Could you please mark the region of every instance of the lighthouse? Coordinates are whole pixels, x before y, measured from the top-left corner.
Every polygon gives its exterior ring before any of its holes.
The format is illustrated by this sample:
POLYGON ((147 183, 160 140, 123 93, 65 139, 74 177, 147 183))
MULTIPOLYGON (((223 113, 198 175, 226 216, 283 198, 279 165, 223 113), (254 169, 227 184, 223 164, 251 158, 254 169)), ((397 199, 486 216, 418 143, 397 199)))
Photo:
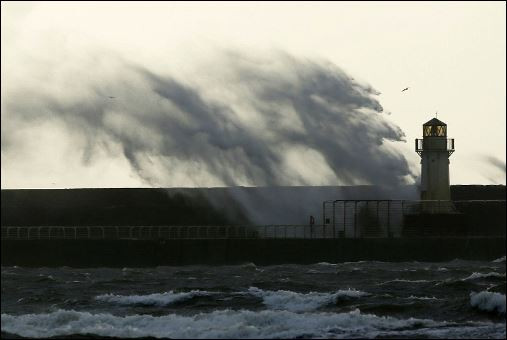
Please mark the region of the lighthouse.
POLYGON ((454 139, 447 138, 447 124, 435 118, 423 124, 423 139, 415 139, 415 151, 421 156, 421 200, 441 200, 450 201, 449 158, 454 151, 454 139))

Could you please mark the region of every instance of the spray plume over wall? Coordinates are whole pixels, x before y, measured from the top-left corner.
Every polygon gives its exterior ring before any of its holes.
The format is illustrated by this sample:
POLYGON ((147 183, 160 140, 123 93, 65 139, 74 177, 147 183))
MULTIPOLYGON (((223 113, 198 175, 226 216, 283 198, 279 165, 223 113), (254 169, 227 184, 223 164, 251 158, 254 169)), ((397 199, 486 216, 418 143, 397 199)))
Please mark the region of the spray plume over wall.
POLYGON ((309 185, 337 185, 380 184, 390 186, 409 183, 413 178, 405 157, 388 146, 384 141, 403 141, 403 131, 385 119, 374 89, 351 79, 345 72, 330 63, 299 59, 280 52, 269 58, 251 58, 236 52, 223 53, 220 64, 214 64, 214 70, 199 73, 190 79, 181 79, 168 73, 160 74, 108 55, 88 59, 78 65, 47 71, 46 84, 37 83, 12 89, 2 103, 2 154, 17 148, 15 143, 35 136, 20 136, 20 126, 35 125, 42 121, 62 122, 77 140, 85 140, 81 150, 83 163, 91 163, 99 150, 111 153, 120 150, 138 176, 151 186, 172 187, 309 185))
MULTIPOLYGON (((415 178, 405 157, 389 143, 404 141, 404 133, 386 119, 374 89, 353 79, 338 67, 326 61, 301 59, 278 51, 269 56, 254 57, 243 53, 227 51, 190 73, 175 72, 169 62, 165 71, 154 71, 143 65, 124 60, 108 53, 68 58, 73 62, 42 62, 36 68, 35 78, 8 87, 2 100, 2 158, 23 157, 23 144, 38 137, 40 130, 54 124, 69 132, 64 139, 55 142, 68 145, 72 154, 79 153, 83 167, 92 165, 104 156, 125 159, 133 172, 149 187, 237 187, 226 191, 209 191, 169 190, 168 194, 182 193, 190 197, 203 195, 222 211, 232 201, 239 203, 253 223, 306 223, 309 214, 316 215, 318 224, 322 200, 344 198, 417 198, 416 188, 405 184, 413 184, 415 178), (377 185, 373 190, 357 190, 359 197, 349 190, 319 188, 294 190, 277 186, 324 186, 377 185), (237 186, 266 186, 264 190, 249 190, 237 186)), ((54 160, 66 166, 65 155, 54 160)), ((82 186, 76 174, 76 187, 82 186)))

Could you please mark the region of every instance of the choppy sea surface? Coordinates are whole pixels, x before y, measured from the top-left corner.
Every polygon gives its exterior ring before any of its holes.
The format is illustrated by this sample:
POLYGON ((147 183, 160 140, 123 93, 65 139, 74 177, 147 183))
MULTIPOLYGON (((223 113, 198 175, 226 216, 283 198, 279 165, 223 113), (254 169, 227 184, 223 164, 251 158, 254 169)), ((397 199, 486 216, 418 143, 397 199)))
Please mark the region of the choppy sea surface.
POLYGON ((457 260, 435 263, 411 262, 394 263, 369 261, 332 264, 290 265, 258 266, 252 263, 234 266, 195 266, 140 268, 39 268, 1 267, 1 323, 2 337, 54 337, 185 338, 506 338, 506 266, 505 257, 491 261, 471 261, 457 260))

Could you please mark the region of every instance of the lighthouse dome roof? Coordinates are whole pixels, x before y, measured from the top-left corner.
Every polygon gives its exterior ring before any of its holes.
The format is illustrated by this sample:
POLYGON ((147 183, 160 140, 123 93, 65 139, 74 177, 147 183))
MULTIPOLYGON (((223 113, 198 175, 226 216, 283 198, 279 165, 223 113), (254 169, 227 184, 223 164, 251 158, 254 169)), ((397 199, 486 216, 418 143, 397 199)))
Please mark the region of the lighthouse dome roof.
POLYGON ((441 121, 436 118, 434 118, 422 125, 427 126, 446 126, 446 124, 445 123, 441 121))

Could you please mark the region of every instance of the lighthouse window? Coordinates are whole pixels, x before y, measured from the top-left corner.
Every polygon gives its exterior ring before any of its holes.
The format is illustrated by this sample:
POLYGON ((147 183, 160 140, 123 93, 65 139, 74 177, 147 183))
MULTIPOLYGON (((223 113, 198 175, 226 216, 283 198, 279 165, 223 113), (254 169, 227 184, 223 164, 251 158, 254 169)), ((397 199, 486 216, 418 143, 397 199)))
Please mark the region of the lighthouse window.
POLYGON ((429 125, 423 127, 423 136, 437 136, 442 137, 446 136, 446 126, 441 126, 429 125))
POLYGON ((446 136, 446 127, 444 126, 436 126, 436 136, 446 136))

